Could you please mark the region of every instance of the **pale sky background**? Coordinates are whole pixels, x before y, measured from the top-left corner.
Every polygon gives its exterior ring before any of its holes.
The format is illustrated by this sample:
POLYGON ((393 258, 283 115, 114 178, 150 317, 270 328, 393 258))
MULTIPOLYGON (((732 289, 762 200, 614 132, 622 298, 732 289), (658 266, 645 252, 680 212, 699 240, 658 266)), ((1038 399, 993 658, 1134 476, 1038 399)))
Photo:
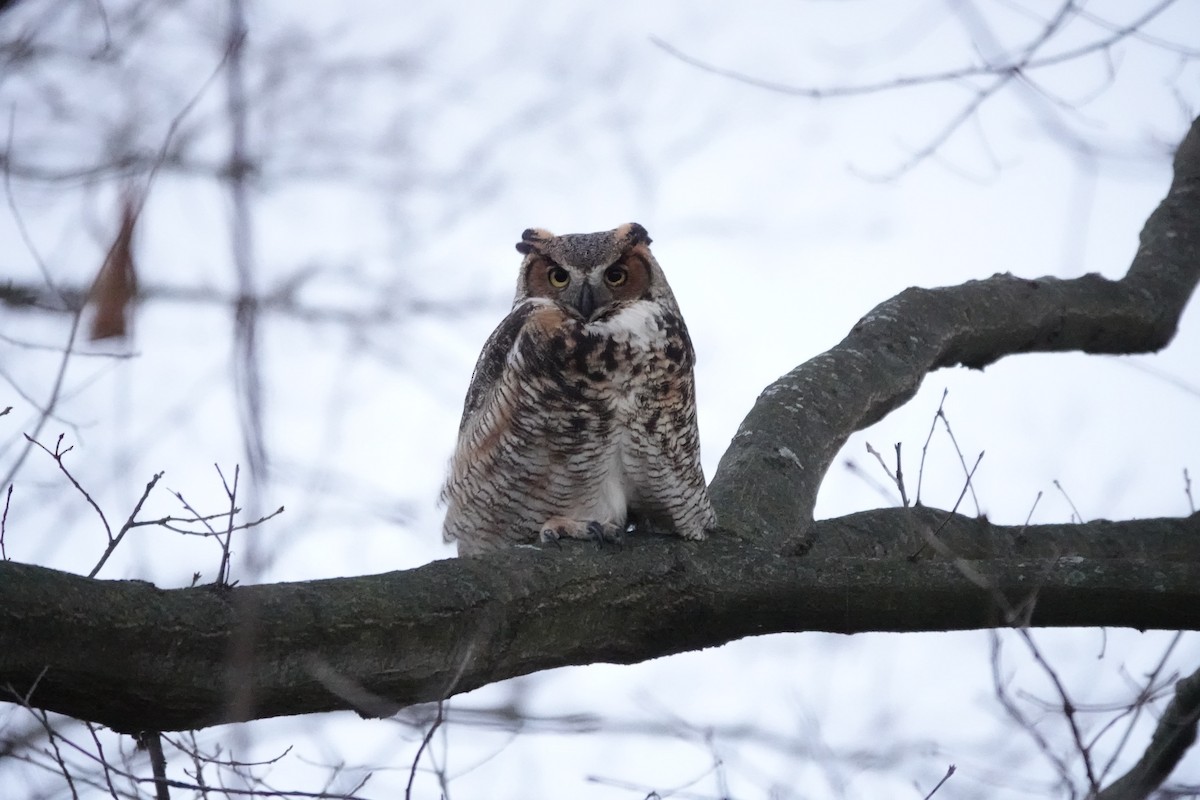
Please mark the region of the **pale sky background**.
MULTIPOLYGON (((265 163, 252 195, 256 283, 264 292, 294 282, 298 301, 319 308, 393 310, 393 320, 354 326, 265 314, 261 329, 270 476, 241 481, 249 505, 286 514, 240 539, 233 577, 248 582, 303 580, 411 568, 454 553, 441 542, 438 496, 475 355, 510 304, 519 258, 513 247, 524 227, 591 232, 636 219, 649 229, 695 341, 703 463, 709 477, 743 416, 768 382, 834 344, 873 306, 909 286, 951 285, 996 274, 1118 277, 1128 268, 1142 223, 1169 186, 1170 152, 1200 108, 1200 69, 1188 59, 1200 28, 1200 5, 1170 2, 1140 38, 1008 84, 929 157, 909 164, 993 77, 813 101, 739 83, 686 64, 654 43, 656 38, 702 61, 793 87, 844 88, 1002 60, 1036 38, 1051 6, 1032 2, 524 3, 392 4, 362 0, 338 5, 251 3, 248 76, 270 96, 252 93, 251 151, 265 163), (430 302, 453 313, 403 311, 430 302)), ((454 698, 454 708, 516 703, 528 715, 590 714, 667 733, 499 733, 451 723, 433 740, 430 757, 448 765, 451 797, 644 797, 652 790, 687 797, 923 797, 954 762, 959 768, 939 797, 1043 797, 1054 772, 1029 738, 1006 722, 993 694, 989 632, 933 635, 772 635, 638 665, 555 670, 454 698), (737 738, 727 728, 741 724, 762 734, 737 738)), ((832 517, 889 502, 840 464, 847 459, 887 483, 864 447, 903 444, 910 481, 941 396, 967 461, 987 451, 974 482, 981 510, 997 522, 1033 521, 1067 521, 1073 504, 1086 520, 1187 514, 1183 469, 1200 482, 1200 312, 1193 303, 1166 352, 1137 357, 1019 356, 978 371, 939 371, 907 406, 851 440, 823 486, 817 514, 832 517)), ((15 159, 65 170, 126 151, 156 153, 172 119, 199 93, 180 126, 195 164, 158 174, 138 233, 138 274, 143 283, 234 291, 227 190, 203 170, 228 156, 224 74, 205 85, 220 59, 226 6, 185 2, 147 15, 147 33, 116 62, 56 59, 34 74, 0 67, 0 98, 15 159)), ((154 472, 201 511, 220 511, 225 499, 215 470, 244 462, 231 369, 232 314, 227 307, 158 302, 140 307, 131 344, 83 343, 66 370, 63 401, 38 438, 49 445, 62 432, 73 471, 114 521, 122 521, 154 472)), ((87 285, 115 227, 116 185, 13 179, 0 219, 0 281, 41 282, 87 285), (29 231, 37 256, 22 242, 16 213, 29 231)), ((421 732, 344 713, 271 721, 198 734, 248 759, 296 749, 270 771, 275 787, 320 789, 325 764, 346 763, 345 790, 369 767, 382 767, 361 793, 379 799, 402 793, 421 732)), ((8 557, 86 573, 104 548, 103 528, 43 454, 33 453, 18 472, 7 527, 8 557)), ((52 389, 70 319, 0 310, 0 427, 0 475, 8 474, 52 389)), ((1034 632, 1079 703, 1123 701, 1162 653, 1168 634, 1089 630, 1034 632)), ((212 579, 220 553, 212 543, 139 528, 106 565, 100 577, 149 579, 166 588, 212 579)), ((92 4, 26 2, 0 18, 0 29, 86 52, 105 36, 92 4)), ((1159 4, 1094 1, 1041 52, 1051 56, 1098 39, 1159 4)), ((949 508, 961 490, 962 468, 944 432, 934 434, 922 499, 949 508)), ((1052 696, 1016 635, 1002 632, 1002 673, 1016 692, 1052 696)), ((1 765, 22 797, 38 796, 54 777, 1 765)), ((1200 660, 1200 636, 1184 635, 1167 667, 1189 673, 1200 660)), ((1028 706, 1060 753, 1072 751, 1063 725, 1028 706)), ((178 502, 160 487, 145 516, 179 512, 178 502)), ((1153 720, 1140 726, 1117 770, 1141 754, 1153 720)), ((1200 783, 1200 757, 1193 754, 1175 779, 1200 783)), ((435 776, 420 772, 415 796, 438 797, 435 776)), ((0 729, 28 721, 5 706, 0 729)), ((115 36, 121 4, 105 4, 115 36)), ((1096 732, 1112 715, 1085 718, 1096 732)))

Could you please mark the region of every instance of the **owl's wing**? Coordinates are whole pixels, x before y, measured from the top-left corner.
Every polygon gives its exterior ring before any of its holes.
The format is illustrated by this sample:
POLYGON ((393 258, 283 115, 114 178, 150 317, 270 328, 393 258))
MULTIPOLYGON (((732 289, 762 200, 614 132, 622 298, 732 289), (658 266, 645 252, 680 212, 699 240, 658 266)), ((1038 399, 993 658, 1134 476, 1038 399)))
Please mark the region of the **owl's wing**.
POLYGON ((514 405, 518 387, 522 384, 524 375, 519 365, 513 365, 514 350, 521 348, 538 324, 535 314, 541 301, 527 300, 516 305, 488 338, 477 361, 467 393, 456 448, 441 495, 448 508, 442 530, 445 541, 458 540, 460 555, 494 548, 506 542, 503 536, 513 533, 511 513, 497 515, 495 506, 486 500, 488 487, 494 486, 496 469, 515 481, 519 473, 519 465, 498 462, 497 458, 507 452, 514 432, 511 420, 519 411, 514 405))
POLYGON ((488 338, 476 363, 465 400, 463 413, 460 423, 460 434, 466 427, 468 422, 485 403, 504 371, 509 354, 526 322, 535 309, 535 303, 527 301, 515 306, 488 338))

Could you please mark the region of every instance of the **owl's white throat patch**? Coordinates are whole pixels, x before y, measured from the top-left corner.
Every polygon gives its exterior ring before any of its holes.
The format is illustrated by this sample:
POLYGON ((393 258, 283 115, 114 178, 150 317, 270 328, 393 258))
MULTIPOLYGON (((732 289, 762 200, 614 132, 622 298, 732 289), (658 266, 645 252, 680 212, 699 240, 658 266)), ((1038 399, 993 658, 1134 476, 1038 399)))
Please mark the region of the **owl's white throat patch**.
POLYGON ((661 308, 648 300, 639 300, 622 308, 610 317, 585 324, 585 331, 609 337, 619 341, 629 341, 635 344, 646 344, 661 338, 659 327, 661 308))

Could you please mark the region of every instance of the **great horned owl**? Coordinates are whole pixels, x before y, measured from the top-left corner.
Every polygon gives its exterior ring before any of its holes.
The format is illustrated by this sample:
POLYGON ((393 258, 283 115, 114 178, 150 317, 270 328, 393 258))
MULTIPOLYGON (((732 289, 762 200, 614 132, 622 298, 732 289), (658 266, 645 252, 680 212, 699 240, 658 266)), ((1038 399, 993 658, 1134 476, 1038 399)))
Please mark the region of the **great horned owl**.
POLYGON ((611 231, 555 236, 542 229, 526 229, 516 249, 524 255, 513 308, 488 339, 476 365, 466 398, 457 445, 443 493, 448 508, 443 531, 446 541, 457 540, 459 555, 476 554, 512 545, 569 538, 619 540, 629 522, 642 527, 670 530, 687 539, 701 539, 716 525, 700 465, 691 340, 664 273, 650 251, 650 237, 641 225, 630 222, 611 231))

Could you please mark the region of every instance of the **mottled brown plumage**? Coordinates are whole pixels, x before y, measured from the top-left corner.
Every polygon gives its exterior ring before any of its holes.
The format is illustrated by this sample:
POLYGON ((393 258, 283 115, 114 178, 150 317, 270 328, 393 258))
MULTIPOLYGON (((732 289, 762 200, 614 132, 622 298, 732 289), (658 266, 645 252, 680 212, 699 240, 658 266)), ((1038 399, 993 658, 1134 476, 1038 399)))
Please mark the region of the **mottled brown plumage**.
POLYGON ((607 232, 555 236, 541 229, 526 230, 516 248, 524 255, 513 309, 488 339, 477 363, 465 403, 458 442, 443 495, 448 507, 443 536, 458 543, 459 555, 477 554, 507 546, 567 538, 619 539, 630 521, 641 527, 668 530, 690 539, 702 539, 715 524, 700 465, 693 371, 694 353, 688 332, 664 274, 649 249, 650 239, 643 227, 633 222, 607 232))

